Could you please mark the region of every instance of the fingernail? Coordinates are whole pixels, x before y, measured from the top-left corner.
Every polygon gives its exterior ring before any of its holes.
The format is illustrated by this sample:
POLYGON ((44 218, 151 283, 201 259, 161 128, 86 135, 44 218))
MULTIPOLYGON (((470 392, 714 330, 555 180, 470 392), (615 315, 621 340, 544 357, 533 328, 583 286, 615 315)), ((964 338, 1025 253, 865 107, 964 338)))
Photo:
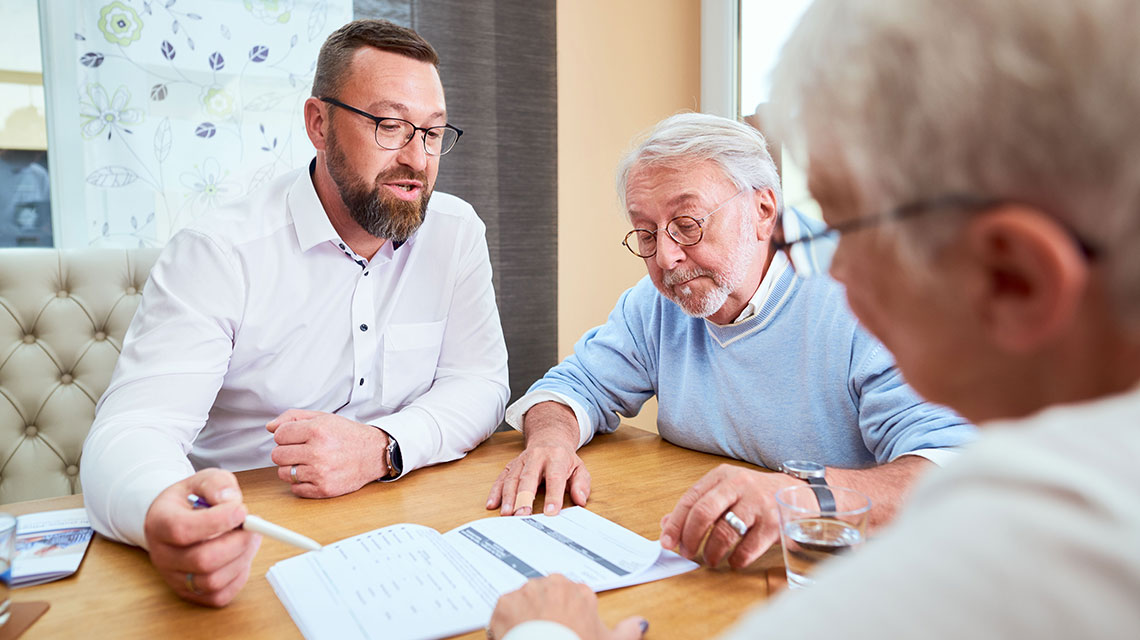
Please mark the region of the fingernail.
POLYGON ((236 498, 237 494, 236 490, 232 488, 225 488, 219 492, 218 497, 219 501, 225 502, 236 498))
POLYGON ((519 507, 514 513, 514 515, 519 516, 531 515, 531 507, 519 507))
POLYGON ((675 543, 671 535, 662 535, 660 539, 660 543, 663 548, 668 549, 672 549, 675 547, 675 543))
POLYGON ((646 633, 649 627, 649 622, 647 619, 643 619, 639 621, 639 623, 641 629, 641 633, 644 634, 646 633))
POLYGON ((557 505, 549 504, 545 506, 544 513, 545 515, 552 516, 556 514, 557 510, 557 505))
POLYGON ((486 504, 486 509, 492 509, 493 507, 493 502, 492 500, 488 500, 486 504))

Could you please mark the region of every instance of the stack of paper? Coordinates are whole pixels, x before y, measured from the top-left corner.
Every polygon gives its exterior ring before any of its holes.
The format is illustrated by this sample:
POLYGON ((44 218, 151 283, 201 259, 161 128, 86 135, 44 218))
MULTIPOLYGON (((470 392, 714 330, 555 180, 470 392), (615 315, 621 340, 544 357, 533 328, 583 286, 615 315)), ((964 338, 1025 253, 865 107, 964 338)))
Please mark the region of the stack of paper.
POLYGON ((13 563, 11 586, 15 588, 45 583, 71 575, 77 571, 93 534, 84 508, 79 508, 22 515, 17 518, 16 556, 13 563))
POLYGON ((464 525, 444 534, 420 525, 401 524, 374 530, 277 563, 266 576, 303 635, 309 640, 340 638, 428 639, 449 636, 481 628, 487 625, 498 597, 522 586, 528 579, 559 573, 599 591, 662 579, 695 569, 697 565, 622 527, 583 508, 573 507, 556 516, 492 517, 464 525))

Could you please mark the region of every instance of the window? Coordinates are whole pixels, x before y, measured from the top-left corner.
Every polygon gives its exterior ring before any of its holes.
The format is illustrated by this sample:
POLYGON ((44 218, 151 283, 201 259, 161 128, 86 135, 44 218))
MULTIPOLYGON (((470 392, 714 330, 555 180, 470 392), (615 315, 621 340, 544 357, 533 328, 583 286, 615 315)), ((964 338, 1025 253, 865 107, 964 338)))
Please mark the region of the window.
POLYGON ((4 20, 0 21, 0 247, 49 247, 53 245, 42 68, 36 4, 14 0, 0 0, 4 20))

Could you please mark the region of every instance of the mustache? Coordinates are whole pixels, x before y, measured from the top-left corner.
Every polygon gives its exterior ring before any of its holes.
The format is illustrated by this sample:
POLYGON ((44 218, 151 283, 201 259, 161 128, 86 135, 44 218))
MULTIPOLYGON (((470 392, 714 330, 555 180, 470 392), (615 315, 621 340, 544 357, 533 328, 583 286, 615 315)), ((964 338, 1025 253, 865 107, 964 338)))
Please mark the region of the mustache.
POLYGON ((424 186, 425 190, 430 190, 431 186, 428 183, 427 172, 415 171, 408 167, 404 166, 398 166, 377 175, 375 183, 378 186, 384 183, 399 180, 414 180, 419 182, 424 186))
POLYGON ((708 270, 694 267, 694 268, 672 270, 664 273, 662 279, 663 285, 671 287, 683 283, 700 276, 707 276, 717 281, 716 274, 708 270))

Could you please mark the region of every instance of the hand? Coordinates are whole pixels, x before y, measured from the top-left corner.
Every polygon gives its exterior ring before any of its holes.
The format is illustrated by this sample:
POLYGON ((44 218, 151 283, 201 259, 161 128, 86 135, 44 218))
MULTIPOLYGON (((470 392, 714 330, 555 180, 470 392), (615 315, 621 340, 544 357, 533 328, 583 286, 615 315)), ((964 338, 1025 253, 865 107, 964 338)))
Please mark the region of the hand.
POLYGON ((531 620, 546 620, 558 623, 574 631, 581 640, 634 640, 642 637, 649 624, 644 618, 637 616, 625 619, 612 630, 608 629, 599 617, 596 596, 586 585, 573 582, 561 575, 555 574, 548 577, 530 580, 519 590, 506 594, 499 599, 488 627, 488 637, 500 640, 515 626, 531 620))
POLYGON ((206 469, 165 489, 152 503, 147 512, 144 527, 150 559, 166 583, 182 598, 203 605, 221 607, 232 601, 248 579, 252 560, 261 542, 261 535, 238 529, 247 513, 237 481, 232 473, 218 469, 206 469), (207 509, 194 509, 186 499, 191 493, 199 495, 214 506, 207 509))
POLYGON ((575 453, 578 442, 577 422, 568 406, 552 402, 543 402, 532 407, 525 416, 524 431, 527 435, 525 450, 507 465, 494 482, 486 504, 488 510, 501 505, 500 515, 530 515, 538 486, 545 480, 545 515, 556 515, 560 511, 564 494, 568 489, 573 503, 583 507, 589 498, 591 477, 583 462, 575 453))
POLYGON ((715 566, 732 551, 728 564, 737 569, 750 565, 779 538, 778 517, 774 494, 780 488, 797 484, 796 480, 784 474, 756 471, 726 464, 722 464, 708 473, 683 495, 673 511, 662 519, 661 546, 667 549, 675 549, 687 559, 696 560, 700 543, 704 540, 704 562, 710 566, 715 566), (747 534, 742 538, 723 518, 724 513, 730 510, 748 526, 747 534))
POLYGON ((266 428, 272 433, 277 444, 271 454, 272 461, 279 466, 278 473, 280 479, 291 484, 291 490, 296 495, 307 498, 333 497, 353 492, 368 483, 383 477, 388 473, 385 450, 388 443, 388 435, 380 429, 325 412, 291 409, 269 422, 266 428), (292 466, 296 466, 296 484, 291 476, 292 466))

